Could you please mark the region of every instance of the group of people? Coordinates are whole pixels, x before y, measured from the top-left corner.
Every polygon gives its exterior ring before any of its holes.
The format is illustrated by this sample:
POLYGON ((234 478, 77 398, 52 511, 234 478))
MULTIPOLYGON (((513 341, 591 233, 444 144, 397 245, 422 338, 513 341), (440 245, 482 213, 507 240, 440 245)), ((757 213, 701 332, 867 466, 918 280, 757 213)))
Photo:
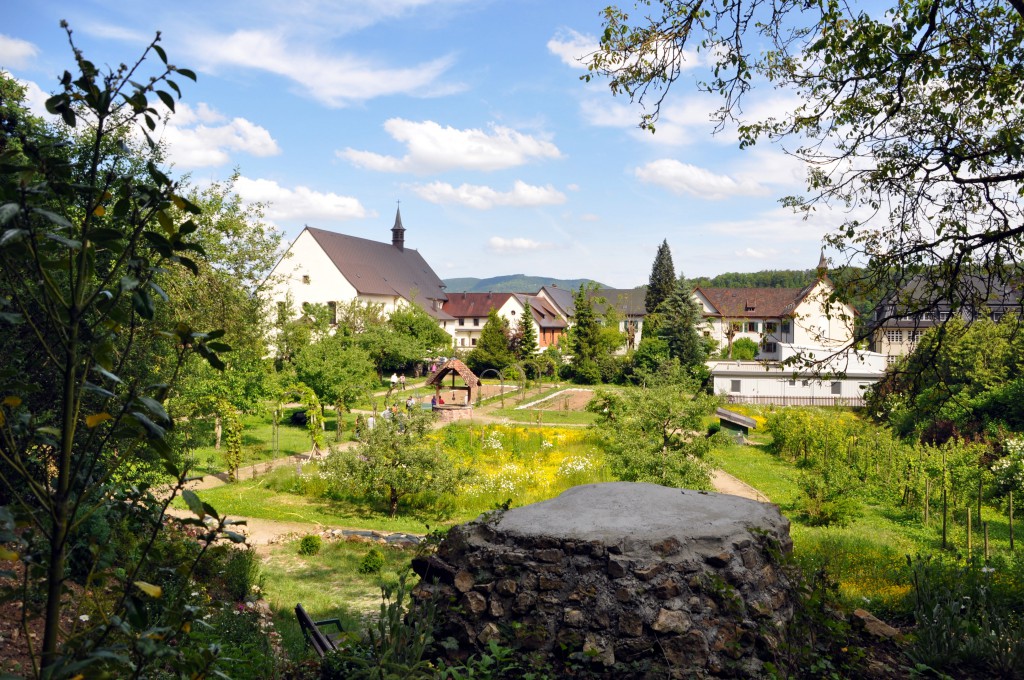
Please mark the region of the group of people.
POLYGON ((406 386, 406 377, 403 371, 403 374, 392 373, 390 380, 392 390, 393 390, 400 385, 402 391, 404 391, 406 386))

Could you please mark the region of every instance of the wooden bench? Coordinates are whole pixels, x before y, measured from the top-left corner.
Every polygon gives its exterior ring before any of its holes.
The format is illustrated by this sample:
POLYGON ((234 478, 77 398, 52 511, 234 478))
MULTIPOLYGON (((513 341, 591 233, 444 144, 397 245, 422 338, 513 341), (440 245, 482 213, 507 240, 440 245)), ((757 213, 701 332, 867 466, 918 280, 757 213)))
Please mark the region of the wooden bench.
POLYGON ((336 641, 344 632, 338 619, 331 619, 320 621, 313 621, 300 603, 295 606, 295 613, 306 642, 315 650, 319 657, 337 649, 336 641), (334 625, 337 630, 337 634, 327 634, 321 627, 334 625))

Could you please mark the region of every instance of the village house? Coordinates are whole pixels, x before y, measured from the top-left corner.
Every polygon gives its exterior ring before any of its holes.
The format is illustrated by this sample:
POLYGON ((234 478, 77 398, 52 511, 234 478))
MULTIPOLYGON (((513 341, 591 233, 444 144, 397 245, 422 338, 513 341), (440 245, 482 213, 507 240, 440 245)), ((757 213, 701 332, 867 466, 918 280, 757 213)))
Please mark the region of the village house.
POLYGON ((626 343, 615 353, 623 354, 638 347, 642 338, 643 322, 646 315, 645 303, 646 293, 646 288, 618 289, 605 288, 589 291, 588 296, 591 300, 595 315, 604 316, 609 308, 614 309, 618 318, 618 329, 623 335, 626 343))
POLYGON ((443 307, 448 298, 444 284, 416 249, 405 248, 405 232, 400 212, 396 211, 391 243, 380 242, 307 226, 295 240, 270 274, 269 300, 280 310, 290 298, 298 314, 305 302, 323 304, 334 310, 353 300, 381 304, 387 313, 402 305, 415 303, 422 308, 450 333, 455 319, 444 312, 443 307))
POLYGON ((961 300, 956 303, 948 299, 934 300, 923 279, 914 278, 896 294, 890 296, 876 309, 873 321, 872 349, 887 356, 889 363, 912 352, 925 332, 957 316, 969 324, 984 316, 997 322, 1008 314, 1021 315, 1024 308, 1020 291, 999 282, 974 276, 965 276, 957 285, 953 293, 961 300))
POLYGON ((815 281, 801 289, 779 288, 713 288, 697 287, 693 294, 702 307, 708 328, 705 333, 726 349, 739 338, 749 338, 759 345, 758 359, 780 361, 783 357, 782 345, 838 349, 853 344, 856 311, 851 305, 828 300, 835 288, 827 274, 827 265, 823 255, 818 265, 818 276, 815 281))
POLYGON ((540 350, 557 343, 567 328, 566 320, 559 315, 544 297, 519 293, 464 293, 450 293, 442 311, 455 320, 448 329, 453 338, 453 346, 458 349, 470 349, 476 345, 491 308, 495 309, 500 317, 508 321, 510 329, 514 331, 523 317, 528 303, 540 350))

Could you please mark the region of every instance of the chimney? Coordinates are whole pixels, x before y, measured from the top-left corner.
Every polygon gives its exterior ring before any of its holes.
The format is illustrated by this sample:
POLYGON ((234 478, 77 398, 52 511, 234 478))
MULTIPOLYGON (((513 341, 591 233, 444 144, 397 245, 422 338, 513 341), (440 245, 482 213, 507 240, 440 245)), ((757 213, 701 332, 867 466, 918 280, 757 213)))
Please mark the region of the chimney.
POLYGON ((392 228, 392 245, 401 251, 404 251, 404 235, 405 229, 402 223, 400 212, 400 208, 396 208, 396 216, 394 225, 392 228))

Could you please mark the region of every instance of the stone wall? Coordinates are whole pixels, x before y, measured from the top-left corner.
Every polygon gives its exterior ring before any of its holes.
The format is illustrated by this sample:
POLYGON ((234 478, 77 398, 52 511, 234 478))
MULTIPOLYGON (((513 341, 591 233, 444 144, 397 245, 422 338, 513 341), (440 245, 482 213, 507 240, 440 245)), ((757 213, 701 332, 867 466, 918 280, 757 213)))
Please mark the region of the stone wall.
POLYGON ((610 677, 676 677, 680 678, 758 676, 778 637, 778 631, 793 614, 789 582, 777 560, 791 549, 787 522, 774 506, 731 496, 667 488, 649 484, 610 483, 576 487, 553 499, 453 528, 434 557, 414 564, 424 578, 415 595, 436 598, 442 617, 438 638, 453 637, 459 644, 452 657, 463 657, 486 646, 491 639, 539 656, 548 664, 582 663, 610 677))

